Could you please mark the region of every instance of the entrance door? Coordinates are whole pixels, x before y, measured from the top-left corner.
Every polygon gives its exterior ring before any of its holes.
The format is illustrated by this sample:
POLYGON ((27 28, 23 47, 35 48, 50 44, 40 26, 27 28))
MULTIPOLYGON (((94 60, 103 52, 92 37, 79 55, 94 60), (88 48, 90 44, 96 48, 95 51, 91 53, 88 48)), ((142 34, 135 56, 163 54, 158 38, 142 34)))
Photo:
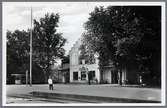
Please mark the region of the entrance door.
POLYGON ((93 80, 93 79, 95 76, 95 71, 89 71, 89 72, 88 76, 89 80, 93 80))
POLYGON ((86 71, 82 71, 84 72, 81 72, 81 80, 86 80, 86 71))
POLYGON ((78 72, 73 72, 73 80, 78 80, 78 72))
POLYGON ((118 84, 118 71, 114 70, 112 71, 111 72, 111 83, 114 84, 118 84))

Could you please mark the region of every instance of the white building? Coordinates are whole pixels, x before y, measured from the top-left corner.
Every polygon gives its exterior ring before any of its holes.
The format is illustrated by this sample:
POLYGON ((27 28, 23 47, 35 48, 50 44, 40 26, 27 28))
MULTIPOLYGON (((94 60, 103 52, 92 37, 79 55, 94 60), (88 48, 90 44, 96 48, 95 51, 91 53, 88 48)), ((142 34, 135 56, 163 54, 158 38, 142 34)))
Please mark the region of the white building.
POLYGON ((80 53, 79 49, 81 44, 81 40, 79 39, 73 46, 70 51, 69 53, 70 57, 70 82, 77 82, 84 83, 88 82, 88 76, 91 80, 95 79, 94 80, 96 79, 98 83, 100 80, 100 73, 98 67, 98 60, 99 59, 95 58, 95 64, 85 64, 85 62, 83 59, 81 63, 80 64, 79 57, 80 53))
MULTIPOLYGON (((81 40, 79 39, 73 46, 70 51, 69 53, 70 57, 70 83, 87 83, 88 81, 88 77, 91 78, 89 79, 98 83, 101 81, 104 81, 101 83, 119 83, 120 74, 112 65, 104 67, 103 72, 100 72, 99 69, 98 63, 98 59, 99 58, 95 57, 95 63, 93 64, 85 64, 85 60, 80 61, 79 59, 80 53, 80 49, 79 49, 81 44, 81 40)), ((123 83, 126 79, 126 71, 123 71, 122 74, 122 81, 123 83)))

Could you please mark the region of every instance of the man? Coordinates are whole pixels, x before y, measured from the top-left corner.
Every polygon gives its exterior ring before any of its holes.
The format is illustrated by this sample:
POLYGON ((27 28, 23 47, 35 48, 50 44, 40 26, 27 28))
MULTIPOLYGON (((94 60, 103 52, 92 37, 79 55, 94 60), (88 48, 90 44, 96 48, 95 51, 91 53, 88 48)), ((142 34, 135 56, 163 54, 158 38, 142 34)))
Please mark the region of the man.
POLYGON ((50 76, 49 77, 48 82, 49 86, 49 90, 53 90, 53 82, 50 76))

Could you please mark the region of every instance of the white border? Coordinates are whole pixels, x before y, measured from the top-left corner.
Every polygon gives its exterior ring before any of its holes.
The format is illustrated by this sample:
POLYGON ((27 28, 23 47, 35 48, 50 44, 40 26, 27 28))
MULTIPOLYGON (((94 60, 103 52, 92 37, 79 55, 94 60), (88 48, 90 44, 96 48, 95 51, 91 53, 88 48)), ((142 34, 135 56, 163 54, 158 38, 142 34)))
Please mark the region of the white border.
MULTIPOLYGON (((72 104, 49 103, 50 104, 44 103, 34 103, 28 104, 24 103, 14 104, 6 104, 6 33, 5 20, 4 22, 5 17, 4 8, 4 4, 22 5, 22 6, 26 5, 35 6, 38 4, 38 6, 41 5, 53 5, 53 2, 40 2, 40 5, 39 2, 2 2, 3 18, 2 16, 3 28, 2 35, 3 33, 2 40, 2 69, 3 73, 2 82, 2 97, 3 95, 2 101, 2 105, 5 106, 165 106, 166 102, 166 98, 165 100, 166 95, 165 91, 166 81, 166 60, 166 51, 165 42, 166 44, 165 32, 166 28, 165 27, 166 22, 165 15, 165 2, 104 2, 107 3, 111 3, 111 5, 116 6, 134 6, 132 5, 139 6, 160 6, 162 7, 161 14, 162 21, 161 24, 162 29, 161 34, 162 32, 161 43, 161 80, 161 98, 162 102, 160 103, 110 103, 94 104, 90 103, 78 104, 70 103, 72 104)), ((87 2, 90 3, 105 3, 103 2, 87 2)), ((84 2, 80 2, 78 3, 82 3, 84 2)), ((59 3, 64 3, 62 2, 61 2, 59 3)), ((56 3, 58 3, 57 1, 56 3)), ((73 1, 72 3, 74 3, 73 1)))
POLYGON ((5 18, 5 13, 3 12, 4 10, 4 6, 2 2, 2 97, 3 95, 2 100, 2 105, 5 106, 6 106, 6 29, 4 20, 5 18))
POLYGON ((165 26, 166 22, 166 13, 165 9, 166 9, 165 3, 164 3, 160 6, 162 6, 161 9, 161 15, 162 13, 161 18, 161 34, 162 32, 161 37, 161 96, 162 104, 165 105, 166 103, 166 97, 165 99, 166 95, 166 46, 165 48, 166 44, 166 31, 165 33, 166 29, 166 24, 165 26))

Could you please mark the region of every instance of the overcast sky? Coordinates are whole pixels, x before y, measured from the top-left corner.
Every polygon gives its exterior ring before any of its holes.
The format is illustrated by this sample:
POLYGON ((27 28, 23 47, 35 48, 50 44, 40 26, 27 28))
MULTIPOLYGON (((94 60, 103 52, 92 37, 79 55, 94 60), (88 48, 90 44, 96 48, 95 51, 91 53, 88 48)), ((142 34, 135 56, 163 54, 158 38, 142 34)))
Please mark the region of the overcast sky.
MULTIPOLYGON (((111 5, 115 5, 113 6, 120 5, 118 6, 127 4, 129 5, 133 5, 135 4, 133 2, 129 3, 125 2, 117 2, 119 3, 113 2, 47 2, 32 2, 34 3, 28 2, 4 2, 3 5, 3 29, 6 33, 6 29, 7 30, 13 31, 17 29, 22 30, 27 30, 27 28, 30 28, 31 17, 30 14, 30 9, 32 6, 33 10, 33 19, 35 19, 39 20, 39 18, 44 17, 45 14, 48 13, 59 13, 60 17, 58 32, 59 32, 63 33, 63 37, 67 39, 68 43, 63 47, 66 49, 66 54, 68 54, 68 52, 76 41, 80 37, 84 30, 83 25, 88 19, 89 15, 89 13, 93 11, 96 5, 97 6, 103 6, 105 7, 111 5)), ((150 4, 149 1, 148 3, 144 3, 144 5, 149 4, 150 4)), ((136 4, 142 4, 140 3, 135 3, 136 4)))
POLYGON ((30 7, 32 7, 33 11, 33 19, 35 19, 39 20, 39 18, 44 17, 44 16, 47 12, 50 13, 59 13, 60 17, 58 32, 59 32, 63 33, 63 37, 67 39, 67 41, 68 41, 64 47, 66 50, 66 54, 68 54, 68 52, 76 41, 80 37, 84 30, 83 25, 88 19, 89 15, 90 12, 93 11, 95 6, 107 6, 110 4, 107 2, 82 2, 60 2, 44 3, 40 2, 36 3, 28 3, 24 2, 20 3, 9 3, 7 2, 3 4, 3 21, 5 29, 5 31, 8 30, 13 31, 17 29, 22 30, 26 30, 31 27, 30 26, 31 19, 30 12, 30 7))

